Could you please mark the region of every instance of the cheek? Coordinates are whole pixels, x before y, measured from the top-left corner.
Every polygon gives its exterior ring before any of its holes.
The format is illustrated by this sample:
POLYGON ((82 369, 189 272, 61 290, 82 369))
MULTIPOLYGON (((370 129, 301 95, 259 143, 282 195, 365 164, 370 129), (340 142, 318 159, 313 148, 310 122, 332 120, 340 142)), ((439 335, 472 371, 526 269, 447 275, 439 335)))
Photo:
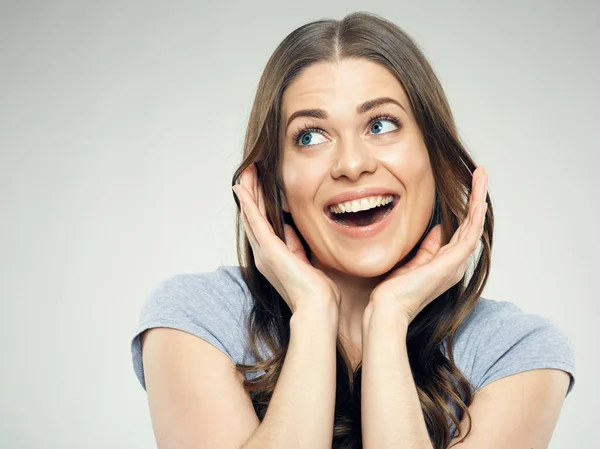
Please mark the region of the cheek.
POLYGON ((417 185, 425 186, 429 184, 433 178, 433 174, 427 150, 422 142, 414 142, 416 143, 409 148, 401 156, 397 156, 397 164, 401 167, 404 178, 409 185, 417 185))
POLYGON ((289 196, 293 196, 293 193, 296 192, 301 184, 300 176, 298 170, 295 170, 291 167, 286 168, 285 166, 282 171, 282 176, 283 184, 289 196))
POLYGON ((282 168, 282 179, 285 190, 288 203, 292 211, 299 209, 303 209, 314 205, 315 198, 318 194, 318 190, 323 181, 325 173, 324 165, 315 159, 305 160, 292 159, 290 158, 282 168))
POLYGON ((423 140, 418 132, 412 129, 406 129, 403 134, 393 141, 381 148, 377 152, 377 157, 383 164, 396 169, 402 169, 402 171, 417 172, 429 166, 429 155, 427 149, 423 140))

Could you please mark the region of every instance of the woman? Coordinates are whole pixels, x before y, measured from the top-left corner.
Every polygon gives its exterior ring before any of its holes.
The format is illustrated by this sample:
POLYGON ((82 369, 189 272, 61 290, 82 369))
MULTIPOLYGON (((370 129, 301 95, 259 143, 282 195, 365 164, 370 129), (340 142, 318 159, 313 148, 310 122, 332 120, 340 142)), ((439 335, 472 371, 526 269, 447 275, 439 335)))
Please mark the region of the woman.
POLYGON ((303 25, 285 38, 271 57, 260 80, 245 139, 244 159, 234 176, 233 187, 238 206, 238 252, 240 267, 221 267, 213 272, 173 276, 160 284, 146 302, 132 347, 136 373, 147 392, 158 447, 281 448, 445 448, 460 442, 463 448, 547 447, 564 399, 574 384, 573 352, 565 335, 547 319, 524 313, 512 303, 480 298, 489 273, 493 235, 493 210, 487 197, 487 172, 475 164, 460 142, 442 87, 416 44, 399 27, 371 13, 352 13, 340 21, 324 20, 303 25), (475 255, 472 273, 466 274, 470 257, 475 255))

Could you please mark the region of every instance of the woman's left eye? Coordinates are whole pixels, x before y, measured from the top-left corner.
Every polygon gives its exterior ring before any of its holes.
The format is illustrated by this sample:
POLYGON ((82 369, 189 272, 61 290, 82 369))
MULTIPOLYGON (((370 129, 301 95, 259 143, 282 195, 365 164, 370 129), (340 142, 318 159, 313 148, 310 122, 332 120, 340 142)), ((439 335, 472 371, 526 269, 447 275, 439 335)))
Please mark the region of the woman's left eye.
POLYGON ((398 127, 397 126, 392 120, 388 119, 385 119, 381 118, 383 119, 378 119, 372 122, 371 125, 370 130, 374 132, 374 134, 383 134, 394 130, 398 127), (389 129, 386 131, 381 131, 385 128, 384 124, 387 123, 392 125, 396 128, 389 129))

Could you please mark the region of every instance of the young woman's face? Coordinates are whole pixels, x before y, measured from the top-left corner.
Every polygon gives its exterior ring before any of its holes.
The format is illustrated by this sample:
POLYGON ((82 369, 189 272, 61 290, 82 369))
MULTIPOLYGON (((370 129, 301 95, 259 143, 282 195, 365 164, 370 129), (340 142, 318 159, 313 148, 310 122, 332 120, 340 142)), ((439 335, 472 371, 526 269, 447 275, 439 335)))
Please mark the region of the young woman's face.
POLYGON ((290 212, 298 229, 310 247, 313 254, 312 262, 316 266, 364 277, 378 276, 387 272, 412 249, 424 232, 432 215, 435 196, 435 184, 427 150, 415 120, 407 97, 400 83, 385 67, 364 59, 345 59, 338 63, 318 63, 310 66, 283 92, 280 142, 284 191, 284 210, 290 212), (367 103, 377 99, 388 99, 373 107, 367 103), (298 110, 323 110, 297 115, 298 110), (372 208, 366 211, 353 212, 364 208, 372 208))

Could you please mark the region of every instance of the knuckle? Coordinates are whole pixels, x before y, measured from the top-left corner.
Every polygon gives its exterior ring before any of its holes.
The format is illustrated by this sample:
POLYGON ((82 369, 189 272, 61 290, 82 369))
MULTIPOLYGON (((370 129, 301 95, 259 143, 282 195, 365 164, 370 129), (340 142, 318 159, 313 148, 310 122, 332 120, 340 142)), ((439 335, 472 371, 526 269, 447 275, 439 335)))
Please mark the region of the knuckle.
POLYGON ((258 257, 255 257, 255 263, 256 267, 260 272, 264 274, 264 272, 265 266, 263 261, 262 258, 258 257))

